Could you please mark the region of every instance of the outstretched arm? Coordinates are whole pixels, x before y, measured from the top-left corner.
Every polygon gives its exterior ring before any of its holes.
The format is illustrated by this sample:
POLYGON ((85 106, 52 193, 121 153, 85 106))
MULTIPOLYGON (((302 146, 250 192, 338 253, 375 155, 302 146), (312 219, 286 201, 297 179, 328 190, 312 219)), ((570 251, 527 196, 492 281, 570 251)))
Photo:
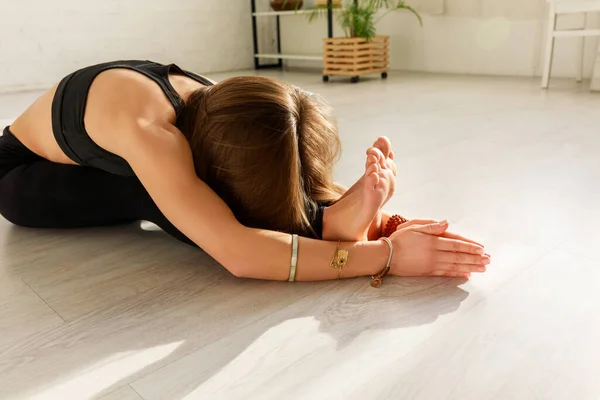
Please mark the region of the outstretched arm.
MULTIPOLYGON (((190 148, 182 134, 174 129, 156 128, 139 129, 131 135, 132 141, 122 155, 129 163, 161 211, 178 229, 236 276, 242 277, 273 280, 288 280, 291 254, 291 235, 245 227, 238 222, 229 208, 209 187, 196 176, 190 148)), ((337 279, 337 271, 328 266, 338 243, 300 238, 296 280, 307 281, 337 279)), ((350 252, 349 262, 344 269, 343 277, 349 277, 371 275, 381 270, 386 265, 389 249, 384 242, 359 242, 355 243, 344 243, 340 246, 350 252)))
MULTIPOLYGON (((189 145, 181 133, 175 127, 163 128, 152 127, 137 130, 130 135, 123 135, 129 142, 124 144, 121 156, 127 160, 162 212, 178 229, 219 262, 233 274, 239 277, 274 280, 288 280, 291 254, 290 235, 245 227, 238 222, 229 208, 206 184, 197 178, 189 145)), ((390 237, 396 250, 392 260, 390 274, 401 276, 469 276, 471 272, 483 271, 490 258, 482 255, 483 247, 462 241, 436 237, 446 231, 448 224, 431 224, 404 227, 390 237)), ((336 279, 339 273, 329 266, 337 243, 300 238, 296 280, 305 281, 336 279)), ((349 261, 343 271, 343 278, 376 274, 385 266, 389 255, 389 246, 382 241, 345 243, 340 246, 349 251, 349 261)))

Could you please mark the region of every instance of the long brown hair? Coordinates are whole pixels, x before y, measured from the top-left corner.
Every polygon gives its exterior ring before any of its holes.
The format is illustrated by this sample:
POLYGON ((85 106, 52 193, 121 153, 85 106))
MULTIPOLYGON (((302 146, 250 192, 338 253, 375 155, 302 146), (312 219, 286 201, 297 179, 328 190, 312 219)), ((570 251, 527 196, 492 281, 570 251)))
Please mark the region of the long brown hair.
POLYGON ((189 98, 185 110, 178 118, 177 125, 187 137, 192 149, 197 174, 226 202, 240 222, 248 226, 301 234, 315 234, 310 230, 311 210, 315 210, 318 203, 333 202, 339 198, 340 191, 333 181, 333 166, 340 153, 341 146, 336 125, 331 120, 331 110, 321 98, 289 84, 265 77, 236 77, 193 92, 189 98))

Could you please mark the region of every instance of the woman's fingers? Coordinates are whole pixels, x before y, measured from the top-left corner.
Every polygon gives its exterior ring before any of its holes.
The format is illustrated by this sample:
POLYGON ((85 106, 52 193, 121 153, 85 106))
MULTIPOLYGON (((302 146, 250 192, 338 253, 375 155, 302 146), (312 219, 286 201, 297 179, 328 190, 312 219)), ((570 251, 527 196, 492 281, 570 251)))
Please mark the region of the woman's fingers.
POLYGON ((450 232, 445 232, 442 236, 446 238, 460 240, 462 241, 471 243, 484 247, 483 244, 480 243, 471 239, 465 237, 461 235, 450 232))
MULTIPOLYGON (((443 221, 441 222, 432 223, 424 225, 417 225, 409 226, 410 230, 430 235, 440 235, 444 233, 448 227, 448 221, 443 221)), ((409 221, 408 224, 413 221, 409 221)), ((403 224, 402 227, 407 224, 403 224)))
POLYGON ((450 252, 456 252, 472 254, 484 255, 485 252, 482 246, 465 241, 454 239, 450 239, 442 237, 438 237, 436 241, 436 246, 438 250, 450 252))
POLYGON ((447 277, 457 277, 470 278, 471 274, 471 273, 458 272, 454 271, 435 271, 430 275, 432 276, 447 277))
MULTIPOLYGON (((441 236, 449 239, 453 239, 471 243, 484 247, 481 243, 458 234, 447 231, 440 235, 441 236)), ((428 219, 415 219, 407 222, 407 223, 401 225, 396 229, 401 229, 409 226, 420 225, 427 225, 436 223, 439 221, 428 219)))
POLYGON ((490 263, 490 259, 488 256, 455 252, 451 251, 438 251, 436 255, 436 259, 437 263, 446 265, 461 264, 486 265, 490 263))
POLYGON ((439 223, 439 221, 426 219, 415 219, 407 221, 403 224, 400 224, 397 229, 397 230, 417 225, 427 225, 439 223))
POLYGON ((486 266, 483 264, 470 264, 448 263, 438 263, 434 266, 436 271, 454 272, 467 273, 481 273, 486 271, 486 266))

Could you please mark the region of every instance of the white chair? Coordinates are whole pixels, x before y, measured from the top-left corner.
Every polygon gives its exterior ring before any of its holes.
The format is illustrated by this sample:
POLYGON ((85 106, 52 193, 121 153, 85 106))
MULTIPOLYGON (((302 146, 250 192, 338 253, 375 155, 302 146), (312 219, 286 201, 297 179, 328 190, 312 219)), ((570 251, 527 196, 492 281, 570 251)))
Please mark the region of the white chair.
POLYGON ((568 14, 583 13, 586 17, 588 12, 600 12, 600 0, 548 0, 550 5, 546 51, 542 81, 542 86, 544 89, 548 88, 552 67, 555 39, 558 37, 581 37, 579 45, 580 50, 580 54, 578 58, 577 74, 576 78, 578 82, 581 82, 583 75, 583 64, 585 37, 592 36, 600 36, 600 29, 586 29, 586 19, 584 16, 584 25, 582 29, 556 30, 558 16, 562 14, 568 14))

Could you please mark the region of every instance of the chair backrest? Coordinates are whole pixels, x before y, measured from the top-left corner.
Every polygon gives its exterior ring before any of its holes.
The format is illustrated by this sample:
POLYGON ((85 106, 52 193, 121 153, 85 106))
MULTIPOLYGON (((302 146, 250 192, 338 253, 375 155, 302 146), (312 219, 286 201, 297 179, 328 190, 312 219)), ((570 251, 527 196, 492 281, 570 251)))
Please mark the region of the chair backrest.
POLYGON ((554 4, 554 8, 556 13, 574 13, 593 12, 600 11, 600 0, 546 0, 554 4))

